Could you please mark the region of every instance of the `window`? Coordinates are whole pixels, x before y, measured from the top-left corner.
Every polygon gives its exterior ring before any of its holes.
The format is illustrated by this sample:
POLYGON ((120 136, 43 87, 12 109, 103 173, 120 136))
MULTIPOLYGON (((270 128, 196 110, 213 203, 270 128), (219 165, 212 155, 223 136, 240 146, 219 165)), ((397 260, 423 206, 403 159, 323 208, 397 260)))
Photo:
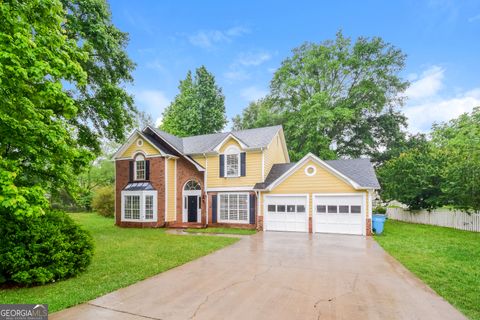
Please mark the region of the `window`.
POLYGON ((139 220, 140 218, 140 196, 126 196, 125 199, 125 213, 124 215, 126 219, 130 219, 139 220))
POLYGON ((274 205, 268 205, 268 210, 267 208, 268 212, 275 212, 276 210, 275 211, 276 206, 274 205))
POLYGON ((157 218, 155 213, 157 207, 156 203, 157 199, 157 191, 122 191, 122 197, 123 201, 122 208, 122 220, 131 221, 156 221, 157 218))
POLYGON ((145 159, 143 155, 138 155, 135 159, 135 180, 145 180, 146 178, 146 166, 145 159))
POLYGON ((296 206, 297 210, 295 210, 299 213, 304 213, 305 211, 305 206, 303 205, 298 205, 296 206))
POLYGON ((329 205, 328 207, 327 205, 328 213, 337 213, 337 206, 335 206, 329 205))
POLYGON ((324 205, 317 205, 317 213, 326 213, 326 206, 324 205))
POLYGON ((284 205, 277 205, 277 212, 285 212, 286 206, 284 205))
POLYGON ((231 193, 227 194, 219 194, 220 210, 220 221, 227 222, 248 222, 249 203, 248 202, 248 194, 242 194, 231 193))
POLYGON ((349 206, 347 205, 339 205, 339 213, 349 213, 349 206))
POLYGON ((295 212, 295 205, 287 205, 287 212, 295 212))
POLYGON ((146 220, 150 220, 153 219, 153 195, 148 195, 146 196, 145 197, 145 218, 146 220))
POLYGON ((356 214, 357 214, 361 213, 361 206, 357 205, 352 205, 351 207, 350 205, 351 213, 356 214))
POLYGON ((226 157, 226 176, 229 177, 235 177, 239 176, 239 155, 238 153, 236 154, 227 154, 226 157))
POLYGON ((201 190, 201 187, 199 183, 193 180, 190 180, 185 184, 184 189, 186 191, 201 190))

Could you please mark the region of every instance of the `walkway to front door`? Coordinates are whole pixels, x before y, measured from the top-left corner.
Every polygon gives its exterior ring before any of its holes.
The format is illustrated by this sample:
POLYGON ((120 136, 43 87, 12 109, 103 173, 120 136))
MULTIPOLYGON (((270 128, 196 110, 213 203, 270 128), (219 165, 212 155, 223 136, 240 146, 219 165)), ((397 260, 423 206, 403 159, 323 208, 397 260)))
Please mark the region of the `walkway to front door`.
POLYGON ((271 232, 262 232, 243 239, 231 246, 141 282, 106 295, 87 303, 51 315, 51 319, 129 319, 133 320, 152 319, 356 319, 466 319, 463 315, 420 281, 389 255, 370 237, 341 235, 271 232))

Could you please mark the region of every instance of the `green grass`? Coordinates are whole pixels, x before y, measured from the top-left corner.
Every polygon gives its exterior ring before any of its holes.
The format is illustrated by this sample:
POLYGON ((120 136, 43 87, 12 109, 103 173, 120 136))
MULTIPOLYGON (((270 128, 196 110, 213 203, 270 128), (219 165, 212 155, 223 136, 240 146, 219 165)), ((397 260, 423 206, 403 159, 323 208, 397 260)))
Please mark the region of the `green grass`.
POLYGON ((386 224, 384 234, 375 237, 378 243, 387 251, 440 295, 471 319, 480 319, 480 233, 463 231, 447 228, 394 221, 388 220, 386 224))
POLYGON ((210 228, 196 229, 190 228, 185 230, 186 232, 193 233, 205 233, 220 234, 224 234, 245 235, 251 235, 256 233, 256 230, 249 229, 231 228, 209 227, 210 228))
POLYGON ((49 311, 54 312, 89 300, 134 283, 210 253, 238 241, 234 238, 199 236, 172 235, 165 233, 165 229, 139 229, 114 227, 114 219, 105 218, 95 214, 78 213, 70 215, 93 235, 95 243, 95 251, 92 263, 85 272, 73 278, 55 283, 37 287, 5 289, 0 290, 0 303, 49 303, 49 311))

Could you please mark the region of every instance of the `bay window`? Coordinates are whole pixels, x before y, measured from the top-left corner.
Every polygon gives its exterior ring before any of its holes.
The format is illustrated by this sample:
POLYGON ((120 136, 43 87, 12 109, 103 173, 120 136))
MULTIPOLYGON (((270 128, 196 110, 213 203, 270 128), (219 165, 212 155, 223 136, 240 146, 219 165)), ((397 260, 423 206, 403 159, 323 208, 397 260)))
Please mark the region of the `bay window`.
POLYGON ((249 223, 249 197, 248 193, 221 193, 218 198, 219 204, 219 222, 242 223, 249 223))
POLYGON ((157 211, 157 191, 122 191, 122 221, 154 222, 157 220, 155 212, 157 211))

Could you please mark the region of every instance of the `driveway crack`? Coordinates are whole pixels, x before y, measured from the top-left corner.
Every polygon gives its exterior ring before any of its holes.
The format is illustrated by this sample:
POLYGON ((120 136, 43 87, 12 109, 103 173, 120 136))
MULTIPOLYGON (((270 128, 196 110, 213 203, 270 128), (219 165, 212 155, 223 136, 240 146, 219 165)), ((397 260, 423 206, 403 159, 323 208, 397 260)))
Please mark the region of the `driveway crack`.
POLYGON ((112 308, 107 307, 99 305, 89 302, 87 302, 87 304, 92 306, 108 310, 120 313, 128 314, 131 315, 136 316, 147 319, 159 320, 163 320, 160 318, 152 317, 134 313, 126 311, 119 310, 112 308))

